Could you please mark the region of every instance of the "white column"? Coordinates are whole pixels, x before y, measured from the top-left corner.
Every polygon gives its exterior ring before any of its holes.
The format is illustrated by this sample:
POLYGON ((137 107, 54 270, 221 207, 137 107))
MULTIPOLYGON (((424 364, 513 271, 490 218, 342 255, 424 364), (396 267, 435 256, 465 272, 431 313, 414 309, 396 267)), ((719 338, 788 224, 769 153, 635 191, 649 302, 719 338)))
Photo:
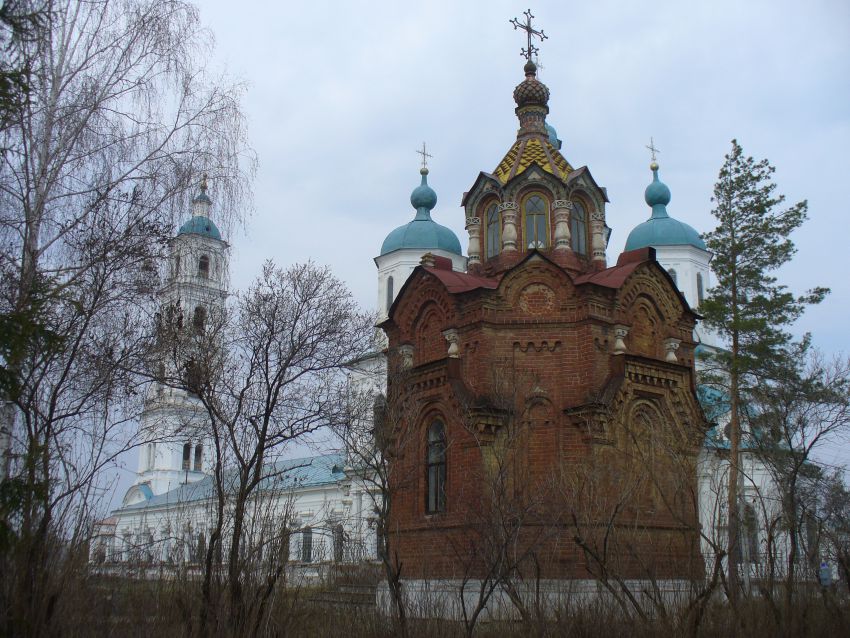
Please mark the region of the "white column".
POLYGON ((498 206, 502 219, 502 252, 513 252, 517 250, 517 226, 516 228, 518 205, 514 202, 504 202, 498 206))
POLYGON ((481 261, 480 256, 481 252, 480 245, 480 230, 481 226, 479 217, 472 217, 467 218, 466 229, 469 234, 468 257, 468 265, 480 264, 481 261))
POLYGON ((591 222, 592 244, 592 260, 605 262, 604 221, 605 223, 604 211, 594 211, 590 213, 591 222))
POLYGON ((555 226, 554 233, 554 249, 563 251, 571 249, 570 242, 571 238, 570 229, 570 212, 572 208, 572 203, 568 200, 555 200, 553 203, 553 210, 555 226))

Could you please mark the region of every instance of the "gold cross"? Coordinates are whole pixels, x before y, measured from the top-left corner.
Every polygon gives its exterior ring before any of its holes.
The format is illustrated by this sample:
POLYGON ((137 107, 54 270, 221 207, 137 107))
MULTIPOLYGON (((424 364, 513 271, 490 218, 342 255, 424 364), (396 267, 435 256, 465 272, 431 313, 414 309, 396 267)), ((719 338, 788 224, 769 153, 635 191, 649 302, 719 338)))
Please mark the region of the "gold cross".
POLYGON ((655 147, 654 144, 653 138, 651 137, 650 145, 649 145, 645 147, 651 151, 651 158, 652 162, 656 162, 656 153, 660 153, 660 150, 655 147))
POLYGON ((414 151, 422 156, 422 167, 427 168, 427 158, 433 158, 433 155, 427 153, 426 144, 423 140, 422 149, 414 151))
POLYGON ((536 30, 532 27, 531 20, 535 17, 531 14, 530 9, 522 13, 526 16, 526 20, 523 24, 514 18, 509 21, 516 29, 521 29, 527 32, 527 48, 522 48, 522 55, 530 62, 534 54, 539 52, 539 48, 532 44, 532 37, 536 36, 542 41, 548 38, 542 30, 536 30))

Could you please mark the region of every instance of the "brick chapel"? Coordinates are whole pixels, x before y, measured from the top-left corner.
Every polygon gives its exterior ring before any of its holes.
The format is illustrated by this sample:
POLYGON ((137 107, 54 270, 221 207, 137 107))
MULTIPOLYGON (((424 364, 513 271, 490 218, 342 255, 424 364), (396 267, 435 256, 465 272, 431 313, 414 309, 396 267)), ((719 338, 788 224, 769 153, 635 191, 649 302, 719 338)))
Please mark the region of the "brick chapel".
MULTIPOLYGON (((554 129, 547 124, 549 89, 538 79, 534 62, 527 60, 524 79, 513 91, 519 125, 516 140, 492 172, 480 172, 462 199, 469 239, 466 257, 453 233, 430 218, 437 196, 427 182, 427 167, 411 198, 417 217, 388 236, 376 261, 387 345, 388 403, 383 425, 392 461, 391 551, 399 558, 403 578, 412 580, 482 578, 507 572, 521 579, 646 578, 685 581, 703 572, 698 533, 696 461, 706 424, 694 389, 695 314, 649 247, 622 253, 612 265, 607 262, 606 190, 598 185, 587 167, 574 168, 563 154, 554 129)), ((667 187, 656 180, 646 192, 649 205, 652 188, 667 187)))

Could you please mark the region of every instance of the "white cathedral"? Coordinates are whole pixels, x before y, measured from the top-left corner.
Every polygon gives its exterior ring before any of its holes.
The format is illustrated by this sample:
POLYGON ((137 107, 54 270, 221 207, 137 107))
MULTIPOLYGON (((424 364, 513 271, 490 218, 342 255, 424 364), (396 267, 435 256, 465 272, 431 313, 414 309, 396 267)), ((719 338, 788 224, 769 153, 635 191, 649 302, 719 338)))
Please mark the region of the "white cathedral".
MULTIPOLYGON (((203 413, 198 400, 186 392, 151 384, 140 423, 144 443, 140 448, 135 480, 117 510, 99 525, 92 547, 92 560, 119 568, 123 565, 197 565, 211 527, 209 513, 214 496, 203 413)), ((285 554, 293 570, 320 576, 323 568, 339 563, 362 563, 376 560, 374 493, 360 479, 354 462, 339 453, 292 460, 283 470, 287 480, 277 497, 286 500, 289 546, 285 554)), ((160 293, 162 308, 179 305, 193 324, 202 324, 208 314, 225 303, 229 248, 210 216, 212 204, 204 183, 193 201, 193 214, 171 241, 169 276, 160 293)), ((657 163, 652 162, 652 180, 644 195, 652 216, 631 231, 624 250, 655 247, 657 261, 667 270, 691 307, 698 308, 711 284, 710 255, 697 230, 667 214, 671 190, 659 179, 657 163)), ((388 234, 376 259, 378 287, 378 316, 383 321, 400 288, 427 252, 451 259, 454 270, 465 271, 467 260, 454 233, 419 210, 413 220, 388 234)), ((713 557, 713 544, 723 548, 727 534, 725 507, 729 446, 720 423, 708 433, 699 461, 699 506, 705 555, 713 557)), ((769 472, 751 452, 743 451, 745 522, 743 549, 738 559, 746 565, 745 572, 757 578, 767 544, 764 522, 777 516, 780 507, 769 472)), ((355 363, 350 374, 351 383, 363 390, 382 377, 385 366, 383 353, 377 352, 355 363)), ((695 336, 700 348, 720 348, 716 335, 698 325, 695 336)), ((427 184, 427 169, 422 169, 422 185, 427 184)), ((553 128, 549 134, 559 143, 553 128)), ((374 390, 383 391, 379 381, 374 390)))

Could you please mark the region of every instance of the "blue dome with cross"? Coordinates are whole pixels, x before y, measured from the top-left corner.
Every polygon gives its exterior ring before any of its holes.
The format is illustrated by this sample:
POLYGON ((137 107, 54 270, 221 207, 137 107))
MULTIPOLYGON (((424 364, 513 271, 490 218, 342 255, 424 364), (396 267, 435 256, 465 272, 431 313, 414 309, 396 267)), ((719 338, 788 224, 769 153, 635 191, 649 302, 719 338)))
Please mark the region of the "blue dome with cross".
POLYGON ((382 245, 380 254, 384 255, 396 250, 407 249, 442 250, 461 256, 461 245, 456 235, 448 228, 433 221, 429 213, 437 204, 437 194, 427 183, 428 169, 423 167, 420 172, 421 176, 421 184, 413 190, 410 199, 412 205, 417 211, 412 221, 395 229, 389 233, 382 245))
POLYGON ((671 201, 671 193, 667 185, 660 181, 658 177, 658 164, 653 161, 650 167, 653 173, 653 180, 645 191, 645 200, 652 210, 651 218, 634 228, 628 236, 625 247, 625 251, 648 247, 679 245, 689 245, 702 250, 707 250, 706 246, 699 233, 692 227, 669 216, 665 207, 671 201))
POLYGON ((221 235, 219 230, 209 217, 209 211, 212 205, 212 201, 207 193, 206 175, 200 184, 200 192, 192 199, 193 209, 193 217, 182 225, 178 231, 178 235, 189 234, 195 234, 205 236, 220 241, 222 240, 221 235))

